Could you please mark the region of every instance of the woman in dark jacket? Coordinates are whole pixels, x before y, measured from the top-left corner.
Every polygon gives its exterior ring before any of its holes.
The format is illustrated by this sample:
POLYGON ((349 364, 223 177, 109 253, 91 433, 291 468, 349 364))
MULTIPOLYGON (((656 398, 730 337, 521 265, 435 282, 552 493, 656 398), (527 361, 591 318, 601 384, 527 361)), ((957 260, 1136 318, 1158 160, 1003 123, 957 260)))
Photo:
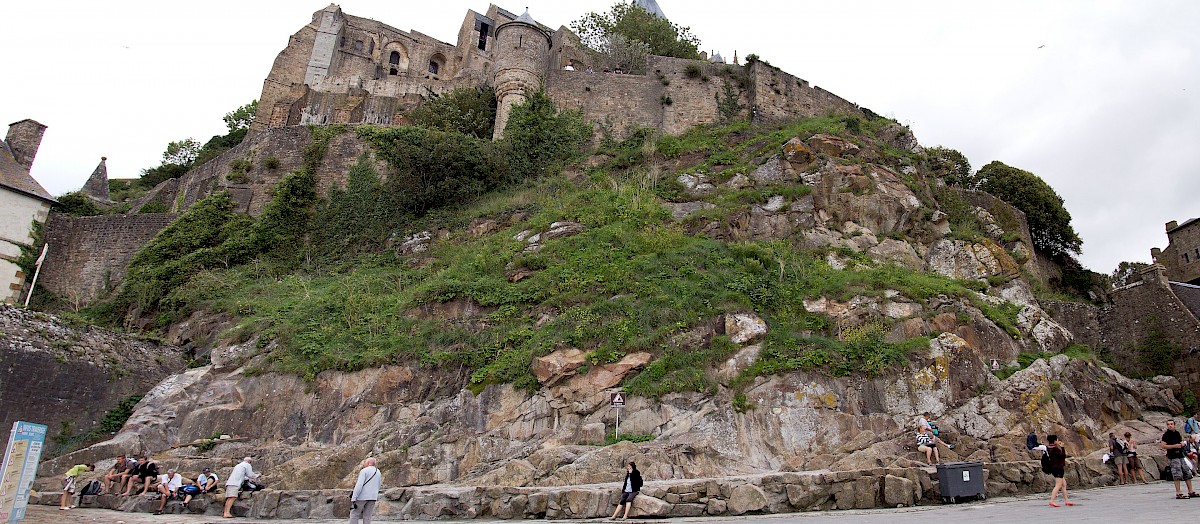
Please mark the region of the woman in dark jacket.
POLYGON ((1075 504, 1069 500, 1067 492, 1067 487, 1065 479, 1066 453, 1062 443, 1056 435, 1048 435, 1047 440, 1048 441, 1046 453, 1049 458, 1050 472, 1054 478, 1055 483, 1051 493, 1049 505, 1053 507, 1060 507, 1055 501, 1057 497, 1057 493, 1061 491, 1065 506, 1074 506, 1075 504))
POLYGON ((625 507, 623 518, 627 519, 633 501, 640 490, 643 484, 641 476, 634 462, 629 462, 626 468, 627 473, 623 483, 622 496, 611 518, 613 520, 617 519, 622 505, 625 507))

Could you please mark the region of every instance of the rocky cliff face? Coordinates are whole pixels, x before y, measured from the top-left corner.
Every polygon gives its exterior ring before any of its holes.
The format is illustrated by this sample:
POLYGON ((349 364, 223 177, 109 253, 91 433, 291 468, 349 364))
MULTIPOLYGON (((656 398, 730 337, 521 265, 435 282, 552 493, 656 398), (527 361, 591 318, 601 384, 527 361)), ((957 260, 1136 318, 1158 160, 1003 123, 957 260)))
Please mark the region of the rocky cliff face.
POLYGON ((746 393, 752 407, 738 412, 727 389, 715 395, 677 394, 659 400, 630 397, 621 414, 622 432, 656 437, 637 446, 605 447, 600 445, 617 414, 608 405, 608 390, 645 360, 633 354, 624 362, 560 378, 560 383, 531 394, 504 386, 488 387, 477 395, 465 388, 467 377, 396 366, 351 373, 325 373, 312 385, 291 376, 242 374, 243 368, 210 366, 171 376, 149 392, 123 430, 111 440, 57 460, 42 471, 55 471, 78 461, 101 461, 125 450, 154 452, 161 463, 188 471, 207 465, 230 468, 239 456, 254 454, 275 488, 314 489, 350 486, 358 460, 369 454, 378 457, 393 486, 413 486, 446 483, 473 486, 562 486, 612 481, 624 461, 636 459, 650 479, 681 479, 813 470, 849 471, 883 467, 914 467, 924 463, 911 442, 915 417, 924 410, 935 414, 956 450, 943 450, 943 460, 1007 461, 1028 458, 1022 443, 1027 432, 1058 433, 1079 450, 1101 446, 1108 427, 1153 411, 1179 411, 1169 380, 1156 383, 1126 379, 1110 369, 1061 355, 1035 364, 1002 381, 987 371, 983 351, 955 334, 943 333, 901 370, 873 379, 834 379, 811 372, 759 379, 746 393), (215 431, 236 437, 205 451, 196 445, 215 431))
MULTIPOLYGON (((787 239, 811 248, 833 247, 825 262, 838 271, 858 263, 889 264, 975 282, 983 292, 968 296, 911 296, 891 288, 868 296, 807 298, 801 306, 844 330, 870 324, 888 325, 887 341, 897 342, 925 336, 931 341, 913 352, 905 363, 874 375, 835 378, 818 370, 760 377, 745 385, 733 381, 758 358, 766 323, 751 314, 729 312, 680 337, 706 342, 718 331, 739 347, 729 360, 707 371, 719 384, 713 393, 672 394, 656 399, 631 396, 620 413, 621 432, 651 439, 640 444, 602 445, 617 420, 607 395, 655 357, 645 353, 631 353, 618 363, 593 366, 582 349, 564 349, 532 363, 541 387, 534 392, 493 385, 473 393, 468 373, 395 365, 355 372, 322 372, 313 382, 268 372, 270 342, 223 343, 212 350, 212 365, 169 376, 152 389, 122 431, 110 440, 52 462, 43 472, 55 472, 80 461, 102 461, 121 452, 152 452, 164 464, 188 471, 204 466, 230 468, 241 455, 255 454, 271 485, 284 489, 349 488, 360 458, 376 456, 393 486, 451 485, 463 492, 487 488, 569 486, 616 481, 623 462, 636 459, 648 479, 675 480, 807 471, 850 472, 910 468, 923 465, 912 440, 917 415, 930 412, 957 448, 943 451, 942 460, 1024 461, 1024 436, 1030 432, 1058 434, 1077 449, 1096 449, 1114 425, 1149 414, 1180 411, 1174 380, 1132 381, 1092 360, 1072 360, 1063 355, 1041 360, 1001 381, 991 371, 992 364, 1013 364, 1021 352, 1059 352, 1076 338, 1044 312, 1020 272, 1032 263, 1023 220, 998 220, 995 216, 1021 213, 996 202, 969 208, 982 226, 982 239, 953 238, 945 213, 931 209, 930 187, 907 179, 921 176, 918 166, 884 162, 880 152, 828 134, 793 140, 751 172, 723 180, 700 172, 677 176, 686 198, 662 204, 693 233, 729 240, 787 239), (773 195, 726 220, 706 219, 699 211, 713 207, 703 197, 725 188, 775 188, 782 182, 804 183, 812 191, 773 195), (1001 327, 990 307, 1016 312, 1012 321, 1001 327), (209 442, 214 433, 233 437, 209 442)), ((859 507, 856 491, 814 500, 774 496, 780 507, 859 507)), ((878 493, 892 483, 868 479, 860 492, 878 493)), ((922 493, 920 480, 909 479, 899 492, 922 493)), ((562 236, 579 233, 570 223, 552 225, 562 236)), ((535 247, 544 238, 522 232, 517 238, 535 247)), ((433 237, 427 234, 406 256, 422 252, 433 237)), ((897 137, 910 151, 919 149, 915 141, 897 137)), ((861 504, 892 499, 871 494, 861 504)), ((747 499, 729 494, 719 504, 747 499)), ((1016 467, 1012 484, 1028 473, 1016 467)), ((861 475, 841 475, 857 484, 861 475)))

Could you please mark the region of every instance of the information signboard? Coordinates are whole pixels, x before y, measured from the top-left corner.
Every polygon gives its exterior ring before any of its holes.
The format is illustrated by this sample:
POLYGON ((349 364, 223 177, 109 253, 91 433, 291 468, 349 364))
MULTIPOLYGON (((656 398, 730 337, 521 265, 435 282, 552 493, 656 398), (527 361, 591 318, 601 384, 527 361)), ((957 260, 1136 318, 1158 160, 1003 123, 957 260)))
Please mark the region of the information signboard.
POLYGON ((15 523, 24 518, 48 428, 44 425, 18 421, 14 425, 9 438, 0 475, 0 522, 15 523))

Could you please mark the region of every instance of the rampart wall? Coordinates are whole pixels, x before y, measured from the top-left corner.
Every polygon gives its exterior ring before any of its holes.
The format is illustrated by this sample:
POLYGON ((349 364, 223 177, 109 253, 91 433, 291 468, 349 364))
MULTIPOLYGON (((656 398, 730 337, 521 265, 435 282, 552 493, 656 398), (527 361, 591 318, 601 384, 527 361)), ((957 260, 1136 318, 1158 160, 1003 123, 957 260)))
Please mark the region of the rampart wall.
POLYGON ((138 250, 178 216, 170 213, 73 217, 55 213, 51 215, 46 224, 44 237, 49 247, 47 258, 43 265, 37 285, 76 305, 83 305, 108 292, 123 280, 129 263, 138 250))
POLYGON ((1175 295, 1161 271, 1161 266, 1153 266, 1142 274, 1142 281, 1114 290, 1111 294, 1113 306, 1100 311, 1099 320, 1102 328, 1099 346, 1108 351, 1111 361, 1137 363, 1141 359, 1135 348, 1159 329, 1170 343, 1182 349, 1182 354, 1176 359, 1174 376, 1178 377, 1183 385, 1194 390, 1200 389, 1200 358, 1195 354, 1200 353, 1200 322, 1181 299, 1175 295))

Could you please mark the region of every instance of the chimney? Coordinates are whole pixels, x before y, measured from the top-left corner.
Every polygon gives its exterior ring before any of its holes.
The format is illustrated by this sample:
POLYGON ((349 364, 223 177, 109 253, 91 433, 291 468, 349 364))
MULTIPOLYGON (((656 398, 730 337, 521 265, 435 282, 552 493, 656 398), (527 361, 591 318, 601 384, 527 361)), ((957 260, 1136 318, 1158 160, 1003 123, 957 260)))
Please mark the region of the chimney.
POLYGON ((1178 222, 1174 220, 1171 221, 1166 223, 1165 226, 1166 231, 1168 232, 1178 227, 1178 222))
POLYGON ((30 170, 44 133, 46 126, 30 119, 26 119, 10 124, 6 139, 7 143, 16 161, 26 169, 30 170))

